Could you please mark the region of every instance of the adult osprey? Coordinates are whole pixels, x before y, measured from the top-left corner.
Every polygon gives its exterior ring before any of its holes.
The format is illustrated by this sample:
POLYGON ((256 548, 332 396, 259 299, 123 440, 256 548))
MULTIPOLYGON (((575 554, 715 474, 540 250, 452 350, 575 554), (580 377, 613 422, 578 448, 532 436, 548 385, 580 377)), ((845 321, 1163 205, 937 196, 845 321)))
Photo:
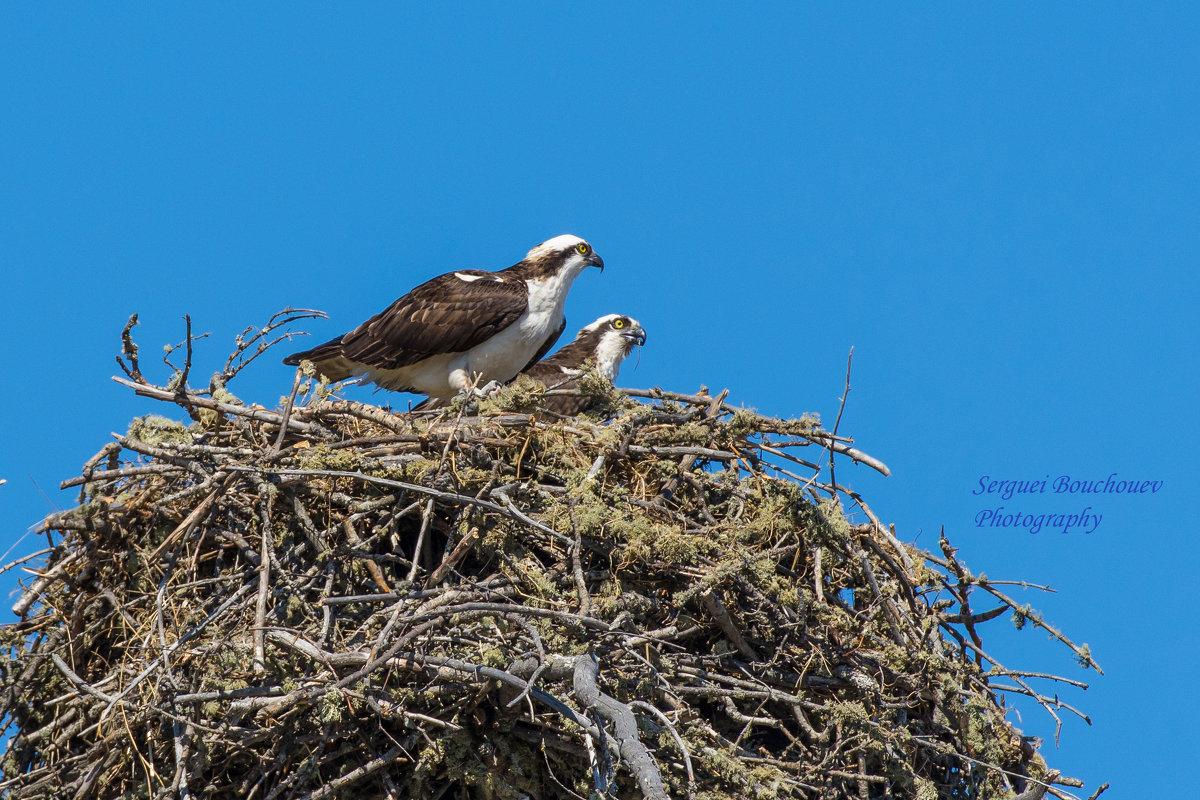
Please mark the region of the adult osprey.
MULTIPOLYGON (((597 369, 610 383, 615 381, 622 361, 632 350, 635 344, 642 345, 646 340, 646 332, 637 321, 627 316, 612 314, 601 317, 578 332, 575 339, 552 356, 527 368, 523 373, 547 387, 571 389, 577 388, 586 363, 594 364, 597 369)), ((595 402, 595 398, 583 396, 550 395, 543 398, 540 405, 548 410, 565 415, 574 415, 589 409, 595 402)))
POLYGON ((573 235, 561 235, 533 247, 519 263, 501 271, 464 270, 446 273, 421 284, 352 331, 309 350, 289 355, 282 363, 295 366, 308 359, 318 371, 332 382, 363 374, 363 380, 391 390, 419 393, 442 399, 490 381, 506 382, 547 353, 565 329, 564 302, 572 283, 585 267, 596 266, 603 270, 604 263, 587 242, 573 235))

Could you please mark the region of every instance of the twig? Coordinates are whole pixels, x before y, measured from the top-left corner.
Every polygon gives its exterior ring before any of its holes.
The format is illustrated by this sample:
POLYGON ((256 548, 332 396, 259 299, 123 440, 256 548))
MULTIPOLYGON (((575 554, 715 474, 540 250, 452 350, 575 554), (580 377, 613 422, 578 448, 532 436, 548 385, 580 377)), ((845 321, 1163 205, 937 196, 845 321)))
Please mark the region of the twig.
POLYGON ((662 782, 662 777, 649 752, 639 739, 636 720, 629 706, 600 691, 596 683, 599 672, 599 663, 594 655, 588 654, 563 660, 574 663, 573 686, 575 697, 586 707, 594 710, 614 727, 614 732, 623 760, 635 776, 642 796, 651 800, 669 800, 662 782))
POLYGON ((696 793, 695 778, 690 754, 683 739, 679 734, 675 726, 663 712, 649 703, 637 699, 629 702, 629 708, 645 711, 655 716, 664 726, 672 737, 681 753, 685 766, 688 783, 688 796, 689 800, 695 797, 696 793))
POLYGON ((412 555, 412 563, 406 581, 411 584, 415 579, 422 557, 426 535, 432 522, 435 503, 435 497, 430 497, 427 501, 422 516, 421 524, 412 555))
POLYGON ((264 631, 266 627, 266 615, 270 593, 272 540, 271 515, 274 493, 267 491, 260 494, 260 507, 262 511, 260 557, 258 568, 258 583, 255 608, 255 626, 253 630, 254 659, 253 664, 254 672, 261 675, 266 671, 264 631))
POLYGON ((472 527, 445 557, 439 565, 428 578, 425 583, 425 588, 428 589, 440 583, 448 574, 453 567, 471 550, 479 536, 479 527, 472 527))
POLYGON ((742 655, 752 662, 761 661, 760 656, 749 644, 732 620, 727 609, 711 588, 707 588, 698 595, 701 602, 717 622, 722 630, 742 655))
POLYGON ((121 334, 122 346, 122 354, 116 357, 116 361, 131 381, 137 384, 143 384, 147 383, 141 373, 138 358, 138 348, 131 335, 132 328, 138 324, 138 314, 131 315, 121 334), (127 366, 121 355, 123 355, 130 360, 127 366))
POLYGON ((589 617, 593 615, 593 605, 582 568, 581 555, 583 548, 581 535, 575 518, 571 501, 568 501, 568 514, 571 522, 574 539, 570 552, 572 575, 579 603, 580 612, 582 616, 589 617))
POLYGON ((188 376, 192 366, 193 356, 193 351, 192 322, 189 314, 184 314, 185 326, 185 360, 178 381, 178 390, 182 393, 188 392, 187 383, 188 376))
POLYGON ((289 307, 273 315, 263 328, 247 327, 236 339, 236 348, 227 360, 220 377, 220 384, 227 384, 242 370, 274 345, 303 334, 288 332, 268 341, 267 336, 279 328, 304 319, 328 319, 324 312, 312 309, 294 309, 289 307), (253 345, 255 349, 247 355, 253 345))
MULTIPOLYGON (((252 420, 279 424, 283 417, 277 412, 255 409, 214 400, 192 393, 179 396, 165 389, 147 385, 139 385, 127 380, 114 376, 112 380, 117 383, 134 389, 137 394, 155 399, 170 401, 241 417, 252 420)), ((288 429, 309 436, 324 438, 332 435, 329 431, 313 423, 290 419, 287 424, 288 429)))
POLYGON ((342 776, 331 781, 323 787, 303 795, 299 800, 320 800, 331 795, 340 790, 350 786, 382 768, 398 760, 403 760, 404 749, 397 745, 383 755, 376 758, 342 776))
POLYGON ((298 392, 303 379, 303 374, 301 370, 297 369, 289 396, 281 417, 280 428, 275 444, 274 448, 277 452, 281 450, 288 430, 288 424, 290 420, 298 392))
MULTIPOLYGON (((826 444, 829 454, 829 464, 830 484, 836 487, 837 483, 835 476, 834 447, 836 442, 834 438, 837 434, 851 388, 850 380, 853 351, 853 345, 848 353, 844 389, 840 402, 831 437, 826 444)), ((860 784, 860 794, 865 792, 865 784, 860 784)), ((836 493, 833 499, 837 500, 836 493)))

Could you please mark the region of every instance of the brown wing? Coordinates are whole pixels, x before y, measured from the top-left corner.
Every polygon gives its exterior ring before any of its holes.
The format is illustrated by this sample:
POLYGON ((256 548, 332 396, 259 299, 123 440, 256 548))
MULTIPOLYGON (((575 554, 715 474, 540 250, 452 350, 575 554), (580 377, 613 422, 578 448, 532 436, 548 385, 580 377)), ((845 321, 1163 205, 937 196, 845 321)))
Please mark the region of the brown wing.
MULTIPOLYGON (((526 369, 523 374, 537 381, 547 388, 570 390, 578 389, 579 385, 578 377, 565 373, 563 369, 577 369, 581 367, 585 359, 576 357, 573 352, 562 355, 576 344, 576 340, 548 359, 539 362, 526 369)), ((542 398, 539 404, 544 409, 566 416, 574 416, 593 407, 596 403, 595 398, 589 396, 567 395, 550 395, 542 398)))
POLYGON ((523 374, 546 386, 554 385, 574 377, 563 372, 561 367, 546 360, 531 366, 524 370, 523 374))
MULTIPOLYGON (((580 332, 576 338, 544 361, 537 359, 522 371, 540 380, 544 380, 543 374, 551 377, 561 374, 561 368, 580 369, 585 361, 595 356, 596 338, 591 332, 585 330, 580 332)), ((552 346, 552 342, 541 350, 543 355, 552 346)), ((565 326, 565 319, 563 325, 554 338, 556 340, 565 326)))
POLYGON ((528 291, 524 281, 508 278, 496 279, 491 272, 460 271, 464 274, 482 276, 473 281, 464 281, 453 273, 444 274, 418 286, 354 330, 340 337, 338 348, 343 357, 381 369, 395 369, 408 366, 434 355, 465 351, 485 341, 517 321, 528 305, 528 291))
MULTIPOLYGON (((538 402, 542 408, 565 416, 575 416, 595 406, 597 402, 593 396, 565 395, 546 395, 538 402)), ((576 390, 580 387, 578 377, 564 374, 560 367, 551 366, 540 370, 534 368, 525 373, 542 383, 547 389, 560 390, 576 390)), ((543 362, 536 367, 539 367, 548 362, 543 362)))

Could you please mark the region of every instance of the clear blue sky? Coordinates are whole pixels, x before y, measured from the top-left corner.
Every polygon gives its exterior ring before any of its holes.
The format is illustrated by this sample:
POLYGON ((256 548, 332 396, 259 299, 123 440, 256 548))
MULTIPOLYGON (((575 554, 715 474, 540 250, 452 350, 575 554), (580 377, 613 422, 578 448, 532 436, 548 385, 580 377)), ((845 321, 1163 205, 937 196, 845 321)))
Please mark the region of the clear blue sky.
MULTIPOLYGON (((72 503, 56 486, 137 414, 163 410, 110 382, 122 323, 136 310, 145 354, 181 337, 183 313, 213 337, 198 353, 199 377, 218 367, 235 333, 289 304, 325 309, 332 319, 311 325, 319 340, 348 329, 420 281, 451 268, 508 266, 536 242, 566 231, 589 238, 610 268, 580 277, 567 306, 570 331, 609 311, 638 317, 650 334, 639 364, 622 372, 624 386, 730 387, 732 399, 772 414, 836 416, 847 352, 854 346, 853 389, 841 429, 894 468, 891 479, 845 465, 840 472, 904 538, 933 549, 942 525, 975 571, 1053 585, 1054 596, 1016 591, 1075 639, 1089 643, 1108 676, 1085 673, 1040 633, 992 623, 992 651, 1011 667, 1057 671, 1093 684, 1063 698, 1093 714, 1094 727, 1069 720, 1049 762, 1120 799, 1174 795, 1180 775, 1146 766, 1200 755, 1195 533, 1200 202, 1200 17, 1194 4, 949 4, 756 4, 752 14, 728 4, 657 5, 459 4, 436 12, 415 4, 290 4, 285 11, 244 4, 6 4, 0 15, 0 333, 7 353, 0 403, 6 436, 0 454, 0 542, 6 547, 50 510, 72 503), (1107 478, 1163 480, 1154 496, 1049 496, 1001 501, 972 495, 980 479, 1107 478), (1022 512, 1101 511, 1104 520, 1092 534, 976 527, 974 515, 997 505, 1022 512)), ((270 359, 233 386, 240 396, 272 406, 290 386, 291 371, 270 359)), ((1046 715, 1022 706, 1024 730, 1053 739, 1046 715)))

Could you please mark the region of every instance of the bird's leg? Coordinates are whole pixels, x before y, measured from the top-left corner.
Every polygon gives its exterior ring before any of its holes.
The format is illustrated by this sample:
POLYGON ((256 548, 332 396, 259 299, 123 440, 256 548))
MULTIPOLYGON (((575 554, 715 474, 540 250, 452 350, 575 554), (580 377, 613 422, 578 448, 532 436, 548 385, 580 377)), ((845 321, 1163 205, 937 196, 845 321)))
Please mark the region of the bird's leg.
POLYGON ((472 408, 475 401, 485 398, 495 393, 502 386, 497 381, 490 381, 483 386, 479 386, 482 379, 482 373, 474 373, 467 376, 460 371, 456 376, 452 376, 451 385, 458 385, 458 396, 462 398, 467 408, 472 408))
POLYGON ((481 387, 478 385, 482 379, 482 373, 474 373, 464 389, 464 393, 473 398, 484 398, 493 394, 501 388, 501 384, 494 380, 490 381, 481 387))
POLYGON ((489 396, 500 390, 503 385, 493 379, 480 388, 472 388, 473 393, 477 396, 481 398, 489 396))

